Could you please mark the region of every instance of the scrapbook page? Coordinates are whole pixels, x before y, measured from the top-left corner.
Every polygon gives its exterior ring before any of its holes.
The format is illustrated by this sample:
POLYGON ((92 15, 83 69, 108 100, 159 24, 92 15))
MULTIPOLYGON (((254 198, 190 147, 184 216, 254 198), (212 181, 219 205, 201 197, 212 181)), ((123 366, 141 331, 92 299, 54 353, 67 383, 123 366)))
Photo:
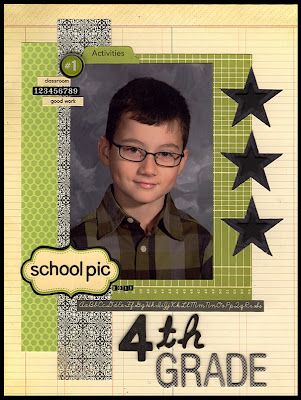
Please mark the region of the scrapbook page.
POLYGON ((103 396, 152 395, 156 396, 185 395, 297 395, 297 9, 296 5, 85 5, 6 5, 4 9, 5 27, 5 300, 5 395, 94 395, 103 396))

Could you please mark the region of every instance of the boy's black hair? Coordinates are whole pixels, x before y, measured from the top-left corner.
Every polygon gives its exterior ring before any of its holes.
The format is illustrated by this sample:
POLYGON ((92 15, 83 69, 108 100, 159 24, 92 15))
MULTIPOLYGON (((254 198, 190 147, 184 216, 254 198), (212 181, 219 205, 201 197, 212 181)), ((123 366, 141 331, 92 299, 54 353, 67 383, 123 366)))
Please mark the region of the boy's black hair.
POLYGON ((190 124, 190 113, 185 99, 180 92, 166 83, 149 77, 144 77, 132 80, 116 92, 112 98, 110 103, 105 136, 111 144, 121 118, 124 113, 131 112, 131 118, 141 123, 151 125, 158 125, 175 120, 179 121, 183 139, 183 150, 186 146, 188 139, 190 124))

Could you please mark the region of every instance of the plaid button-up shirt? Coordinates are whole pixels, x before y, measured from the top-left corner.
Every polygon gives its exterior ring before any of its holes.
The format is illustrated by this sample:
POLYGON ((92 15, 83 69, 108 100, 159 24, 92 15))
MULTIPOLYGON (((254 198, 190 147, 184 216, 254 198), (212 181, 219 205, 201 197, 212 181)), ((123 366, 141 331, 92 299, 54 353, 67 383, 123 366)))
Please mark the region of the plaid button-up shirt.
POLYGON ((181 280, 188 279, 212 279, 212 238, 209 232, 190 216, 182 211, 177 209, 170 195, 166 195, 164 207, 156 218, 151 231, 146 233, 140 226, 139 222, 122 210, 114 198, 111 187, 109 187, 100 205, 94 213, 86 217, 81 224, 71 230, 71 244, 74 248, 83 249, 94 247, 102 247, 109 251, 111 257, 118 261, 121 268, 119 279, 151 279, 164 280, 177 279, 181 280))

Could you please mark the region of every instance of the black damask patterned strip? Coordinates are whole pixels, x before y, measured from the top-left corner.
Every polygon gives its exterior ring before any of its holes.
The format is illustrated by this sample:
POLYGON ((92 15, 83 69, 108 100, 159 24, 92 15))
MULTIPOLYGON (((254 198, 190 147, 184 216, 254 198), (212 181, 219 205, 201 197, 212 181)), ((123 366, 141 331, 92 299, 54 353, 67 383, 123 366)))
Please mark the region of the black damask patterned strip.
MULTIPOLYGON (((76 295, 72 299, 64 295, 58 295, 58 379, 67 380, 79 380, 83 379, 94 380, 107 380, 112 378, 112 329, 111 322, 112 312, 98 312, 90 313, 77 310, 77 300, 84 300, 109 299, 112 293, 108 292, 105 296, 76 295)), ((62 247, 67 246, 70 240, 70 134, 71 112, 70 107, 60 107, 58 111, 58 245, 62 247)), ((111 46, 111 23, 109 19, 93 20, 85 20, 63 19, 58 21, 57 29, 58 35, 58 72, 61 59, 68 53, 76 53, 81 55, 86 46, 111 46)))

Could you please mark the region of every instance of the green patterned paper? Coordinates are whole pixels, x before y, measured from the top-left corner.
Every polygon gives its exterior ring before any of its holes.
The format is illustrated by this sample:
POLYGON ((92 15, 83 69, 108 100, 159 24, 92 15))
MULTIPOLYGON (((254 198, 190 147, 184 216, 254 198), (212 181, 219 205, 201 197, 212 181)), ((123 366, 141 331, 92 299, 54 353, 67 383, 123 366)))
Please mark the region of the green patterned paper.
POLYGON ((222 299, 252 299, 251 260, 251 246, 247 247, 236 256, 232 256, 238 236, 238 233, 224 223, 220 218, 241 218, 245 215, 251 195, 251 181, 246 182, 232 192, 232 186, 238 169, 228 160, 222 156, 221 152, 243 152, 251 131, 251 116, 248 117, 233 128, 232 123, 238 105, 221 91, 221 88, 243 88, 251 66, 251 55, 242 55, 238 54, 220 55, 209 54, 205 55, 189 54, 139 54, 140 63, 213 63, 213 172, 214 176, 213 213, 214 253, 214 279, 210 281, 129 281, 121 280, 116 284, 125 285, 132 284, 136 287, 130 292, 121 291, 113 293, 113 299, 156 299, 160 300, 175 299, 191 300, 196 299, 209 299, 213 300, 222 299))
MULTIPOLYGON (((37 76, 57 76, 57 45, 53 44, 25 43, 22 47, 22 169, 22 206, 21 210, 22 220, 22 262, 30 258, 32 251, 39 245, 57 246, 57 109, 53 107, 42 107, 42 97, 32 95, 32 87, 37 85, 37 76)), ((32 290, 30 285, 22 281, 22 351, 57 351, 57 301, 56 296, 38 296, 32 290)))

